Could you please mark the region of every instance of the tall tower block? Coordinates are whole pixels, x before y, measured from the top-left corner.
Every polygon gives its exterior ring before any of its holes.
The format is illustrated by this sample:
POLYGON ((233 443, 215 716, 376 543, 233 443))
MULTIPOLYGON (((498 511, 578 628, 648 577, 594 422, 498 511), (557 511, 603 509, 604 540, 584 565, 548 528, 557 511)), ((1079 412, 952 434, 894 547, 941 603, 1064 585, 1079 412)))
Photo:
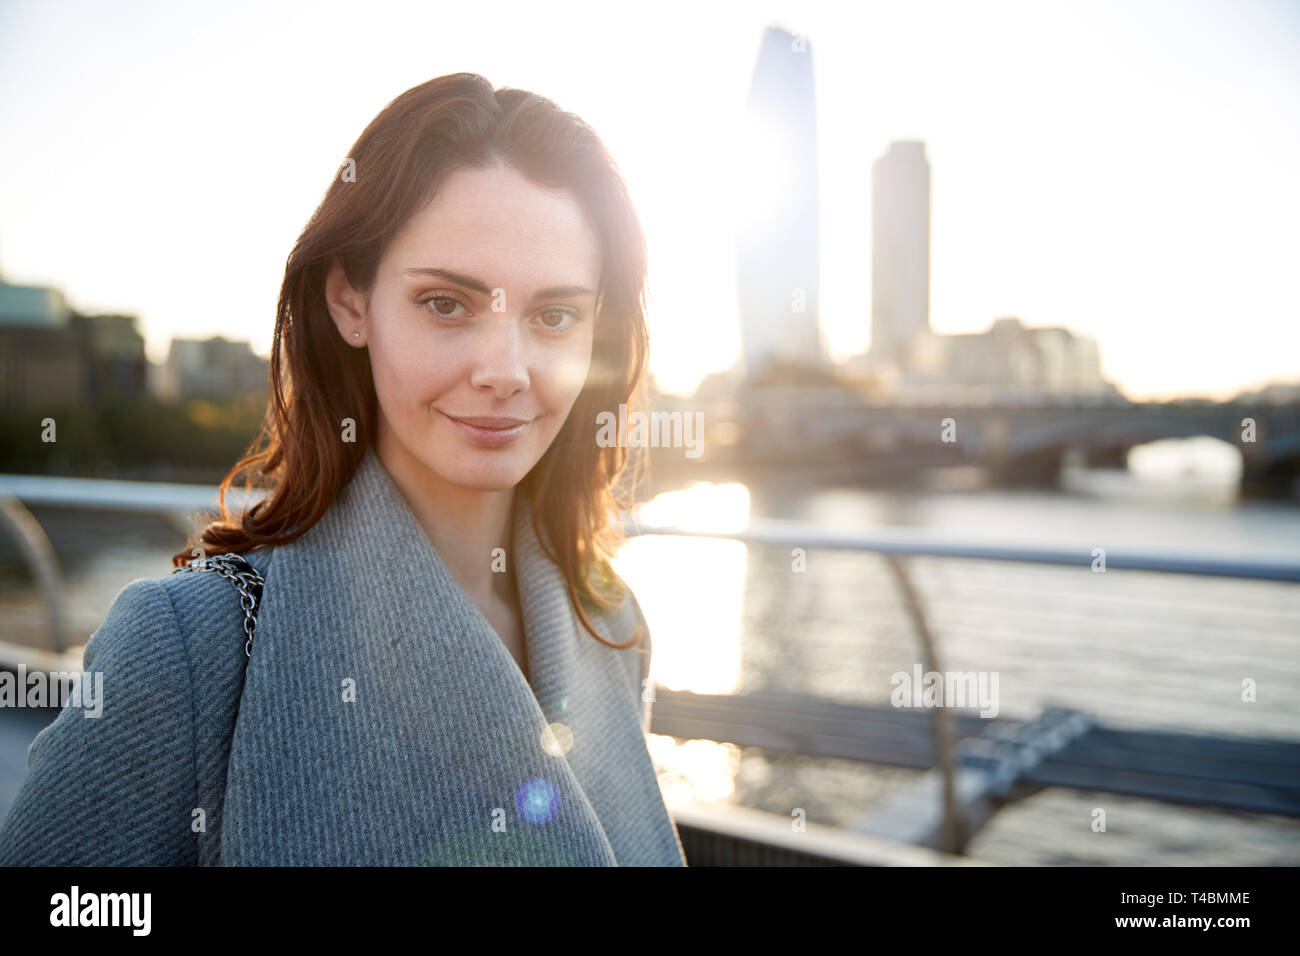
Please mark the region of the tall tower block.
POLYGON ((873 164, 871 358, 904 363, 904 347, 911 336, 930 329, 930 209, 931 175, 923 141, 897 141, 873 164))
POLYGON ((775 27, 766 30, 753 76, 745 114, 745 143, 740 160, 745 181, 753 184, 752 194, 742 195, 737 225, 738 285, 744 364, 749 379, 762 374, 775 359, 827 366, 819 325, 819 199, 816 115, 811 44, 804 38, 775 27))

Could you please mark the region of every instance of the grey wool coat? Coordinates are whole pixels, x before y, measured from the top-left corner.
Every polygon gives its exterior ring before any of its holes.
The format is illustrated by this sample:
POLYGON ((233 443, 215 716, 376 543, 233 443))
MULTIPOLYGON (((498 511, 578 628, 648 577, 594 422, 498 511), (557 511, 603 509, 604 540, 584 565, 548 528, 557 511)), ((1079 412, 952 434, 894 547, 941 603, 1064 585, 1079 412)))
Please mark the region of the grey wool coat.
MULTIPOLYGON (((598 642, 578 623, 557 566, 545 556, 530 525, 529 502, 516 496, 512 554, 523 618, 530 684, 500 639, 442 561, 372 448, 322 520, 293 542, 245 555, 266 579, 251 656, 245 657, 239 596, 231 582, 210 570, 137 580, 123 589, 85 649, 84 670, 103 674, 102 715, 92 719, 71 703, 36 738, 28 751, 27 774, 0 833, 0 865, 470 865, 685 866, 681 843, 660 792, 644 736, 651 712, 641 690, 649 665, 649 635, 637 649, 616 650, 598 642)), ((630 590, 621 608, 611 615, 588 613, 596 629, 618 643, 645 621, 630 590)))

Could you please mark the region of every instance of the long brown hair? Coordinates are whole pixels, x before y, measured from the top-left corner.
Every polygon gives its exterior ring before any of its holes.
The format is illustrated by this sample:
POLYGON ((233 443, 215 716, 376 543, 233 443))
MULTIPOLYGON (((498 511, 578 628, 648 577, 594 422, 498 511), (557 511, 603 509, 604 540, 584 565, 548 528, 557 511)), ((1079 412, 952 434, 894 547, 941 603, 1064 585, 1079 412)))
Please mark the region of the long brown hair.
MULTIPOLYGON (((270 395, 263 429, 220 485, 220 517, 205 526, 196 543, 209 556, 290 542, 310 529, 326 512, 353 475, 374 437, 377 401, 367 352, 343 343, 325 306, 324 281, 330 265, 337 257, 354 289, 369 292, 386 245, 457 167, 511 166, 539 185, 569 189, 597 227, 603 266, 597 297, 592 362, 587 382, 553 443, 518 488, 531 498, 533 528, 543 548, 561 571, 581 623, 598 641, 620 649, 638 644, 642 633, 619 645, 598 635, 582 606, 585 601, 606 612, 617 608, 623 596, 609 562, 623 537, 616 509, 628 505, 632 486, 614 487, 628 463, 628 449, 619 444, 598 446, 595 426, 598 412, 643 406, 648 343, 645 322, 646 247, 639 221, 617 165, 586 122, 538 94, 511 88, 496 89, 478 74, 458 73, 432 79, 396 97, 364 130, 291 251, 279 295, 269 375, 270 395), (267 497, 236 516, 227 508, 226 493, 241 474, 244 488, 266 487, 267 497), (338 440, 343 418, 353 418, 361 441, 338 440)), ((174 567, 190 562, 193 543, 172 557, 174 567)))

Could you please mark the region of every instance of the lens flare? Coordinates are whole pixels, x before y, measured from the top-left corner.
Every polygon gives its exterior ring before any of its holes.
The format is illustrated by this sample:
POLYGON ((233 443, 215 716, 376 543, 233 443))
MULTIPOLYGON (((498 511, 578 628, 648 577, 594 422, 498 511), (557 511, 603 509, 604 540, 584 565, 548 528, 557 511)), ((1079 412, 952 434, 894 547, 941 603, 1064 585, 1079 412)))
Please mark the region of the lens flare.
POLYGON ((539 824, 548 822, 558 814, 560 807, 560 798, 558 790, 554 785, 545 779, 537 778, 527 782, 516 793, 516 807, 521 817, 530 823, 539 824))

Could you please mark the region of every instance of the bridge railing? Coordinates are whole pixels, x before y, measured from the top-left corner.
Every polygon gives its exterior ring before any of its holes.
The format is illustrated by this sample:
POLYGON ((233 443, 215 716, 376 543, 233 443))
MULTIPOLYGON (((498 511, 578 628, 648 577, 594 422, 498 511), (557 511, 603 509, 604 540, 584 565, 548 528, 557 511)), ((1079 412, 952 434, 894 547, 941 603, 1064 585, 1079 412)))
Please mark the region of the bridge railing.
MULTIPOLYGON (((814 524, 781 519, 752 519, 744 529, 732 531, 687 530, 677 527, 645 523, 626 517, 623 523, 627 536, 662 535, 729 539, 749 543, 793 547, 865 551, 898 556, 978 559, 1089 568, 1098 558, 1093 550, 1032 543, 1010 544, 992 539, 960 538, 934 531, 900 528, 836 531, 814 524)), ((1107 568, 1291 582, 1300 582, 1300 559, 1163 549, 1106 548, 1104 561, 1107 568)))

